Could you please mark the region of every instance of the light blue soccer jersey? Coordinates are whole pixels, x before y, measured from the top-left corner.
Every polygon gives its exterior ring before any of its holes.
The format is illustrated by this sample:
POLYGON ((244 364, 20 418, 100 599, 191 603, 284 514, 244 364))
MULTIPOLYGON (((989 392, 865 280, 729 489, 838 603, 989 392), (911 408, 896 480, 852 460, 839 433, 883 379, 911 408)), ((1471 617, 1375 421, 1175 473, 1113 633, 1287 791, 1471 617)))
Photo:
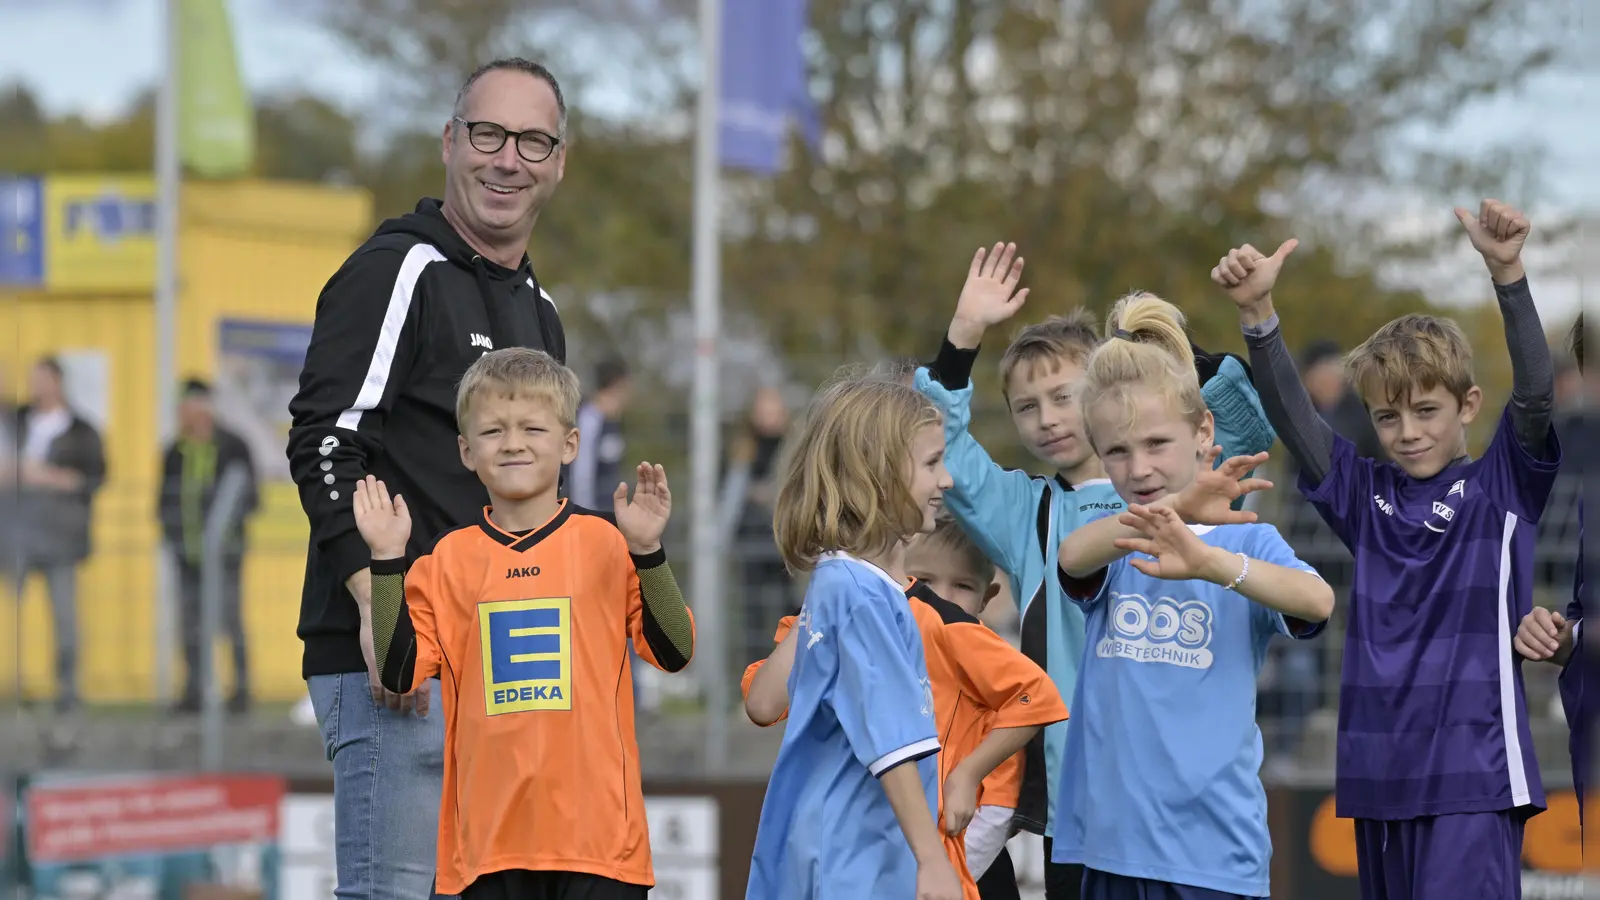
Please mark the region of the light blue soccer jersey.
MULTIPOLYGON (((1256 679, 1273 635, 1310 638, 1322 628, 1298 623, 1293 634, 1283 615, 1206 581, 1164 581, 1137 572, 1124 557, 1109 566, 1098 592, 1088 599, 1067 595, 1087 612, 1088 642, 1071 706, 1074 727, 1067 737, 1055 824, 1053 862, 1081 864, 1100 871, 1255 897, 1269 897, 1270 842, 1265 791, 1259 779, 1263 745, 1256 721, 1256 679)), ((1312 573, 1270 525, 1190 526, 1203 542, 1259 560, 1312 573)))
POLYGON ((830 554, 814 570, 796 626, 795 658, 788 684, 790 703, 786 730, 763 801, 746 896, 748 900, 811 900, 818 897, 864 897, 911 900, 915 892, 917 865, 878 777, 901 764, 916 764, 932 817, 937 814, 937 730, 921 638, 903 588, 876 566, 841 554, 830 554))
MULTIPOLYGON (((938 406, 945 418, 946 462, 954 486, 943 495, 945 504, 963 530, 1006 577, 1022 618, 1021 651, 1046 671, 1063 697, 1073 696, 1085 643, 1084 613, 1063 597, 1057 573, 1059 543, 1083 524, 1126 507, 1107 478, 1069 486, 1061 477, 1047 478, 999 466, 970 432, 973 389, 970 380, 959 391, 945 387, 926 366, 916 371, 915 386, 938 406)), ((1202 389, 1215 418, 1218 439, 1228 456, 1266 451, 1276 439, 1242 364, 1230 356, 1202 389)), ((1046 726, 1042 739, 1029 744, 1015 820, 1018 827, 1048 836, 1054 835, 1055 787, 1061 784, 1061 762, 1067 735, 1078 715, 1074 709, 1073 719, 1046 726)))

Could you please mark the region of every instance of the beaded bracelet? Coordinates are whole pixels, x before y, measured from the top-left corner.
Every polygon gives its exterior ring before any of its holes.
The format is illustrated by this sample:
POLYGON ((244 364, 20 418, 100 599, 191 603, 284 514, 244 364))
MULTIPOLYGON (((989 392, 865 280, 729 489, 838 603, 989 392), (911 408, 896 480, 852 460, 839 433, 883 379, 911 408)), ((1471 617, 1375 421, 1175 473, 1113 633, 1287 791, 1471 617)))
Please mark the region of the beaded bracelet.
POLYGON ((1236 553, 1242 559, 1242 567, 1240 572, 1236 579, 1229 584, 1223 586, 1224 590, 1229 591, 1234 591, 1243 583, 1249 574, 1250 566, 1250 558, 1243 552, 1236 553))

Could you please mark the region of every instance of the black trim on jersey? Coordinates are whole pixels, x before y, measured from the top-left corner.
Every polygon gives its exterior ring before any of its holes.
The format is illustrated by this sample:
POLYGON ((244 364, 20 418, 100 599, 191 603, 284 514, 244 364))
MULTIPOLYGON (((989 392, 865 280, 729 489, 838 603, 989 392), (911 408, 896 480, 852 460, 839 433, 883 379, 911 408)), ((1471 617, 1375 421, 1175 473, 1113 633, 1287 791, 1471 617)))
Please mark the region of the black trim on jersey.
MULTIPOLYGON (((1023 774, 1013 821, 1018 828, 1043 836, 1048 820, 1050 787, 1047 779, 1045 730, 1041 728, 1024 748, 1023 774)), ((1046 582, 1042 582, 1023 616, 1020 629, 1020 651, 1048 673, 1048 617, 1046 582)), ((1046 482, 1036 512, 1036 534, 1042 557, 1047 563, 1052 499, 1051 485, 1046 482)), ((1059 474, 1052 479, 1066 492, 1073 489, 1059 474)), ((1047 571, 1043 578, 1050 578, 1047 571)))
POLYGON ((923 582, 918 579, 906 592, 907 596, 918 599, 937 612, 944 624, 982 624, 981 620, 956 604, 943 598, 923 582))
POLYGON ((503 530, 493 523, 489 516, 490 508, 486 507, 481 511, 478 526, 487 535, 501 545, 520 552, 529 550, 561 527, 572 514, 573 506, 570 501, 563 501, 556 514, 546 524, 535 530, 516 534, 503 530))
MULTIPOLYGON (((641 573, 640 581, 642 616, 642 633, 662 669, 670 673, 679 672, 687 666, 690 660, 680 652, 666 634, 653 611, 648 593, 650 589, 641 573)), ((659 548, 651 553, 643 555, 629 554, 636 571, 640 573, 666 565, 667 559, 664 548, 659 548)), ((682 604, 681 594, 677 603, 682 604)))

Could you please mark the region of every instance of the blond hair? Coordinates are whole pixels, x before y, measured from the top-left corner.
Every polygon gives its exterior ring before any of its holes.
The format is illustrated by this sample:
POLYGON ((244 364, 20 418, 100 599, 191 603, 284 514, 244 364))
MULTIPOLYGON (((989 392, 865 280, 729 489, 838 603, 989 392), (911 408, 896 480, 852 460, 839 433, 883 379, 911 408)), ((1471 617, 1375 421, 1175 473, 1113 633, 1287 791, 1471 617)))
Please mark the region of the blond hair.
POLYGON ((909 490, 910 445, 918 429, 941 422, 939 411, 928 398, 912 388, 882 377, 844 377, 821 389, 814 398, 784 463, 775 504, 774 539, 790 572, 810 571, 822 553, 835 550, 857 555, 880 553, 921 530, 924 512, 909 490))
POLYGON ((1094 313, 1080 307, 1064 315, 1055 315, 1019 330, 1002 356, 999 366, 1003 393, 1008 393, 1012 374, 1020 367, 1026 366, 1028 374, 1033 375, 1042 366, 1047 366, 1053 371, 1063 360, 1083 366, 1100 342, 1094 313))
POLYGON ((1094 351, 1085 368, 1085 376, 1079 392, 1091 445, 1099 447, 1090 425, 1090 406, 1112 401, 1122 406, 1125 416, 1119 431, 1132 427, 1137 412, 1131 389, 1152 388, 1161 392, 1178 414, 1198 426, 1207 412, 1194 362, 1193 352, 1185 329, 1186 319, 1177 307, 1153 294, 1139 290, 1120 298, 1113 307, 1106 321, 1107 340, 1094 351))
POLYGON ((1346 356, 1345 369, 1350 382, 1369 407, 1381 403, 1395 403, 1415 392, 1424 392, 1441 385, 1461 402, 1474 385, 1472 349, 1462 329, 1451 319, 1422 314, 1409 314, 1389 322, 1346 356))
POLYGON ((955 560, 961 567, 960 571, 987 585, 993 581, 997 568, 948 512, 940 512, 934 531, 918 537, 913 546, 919 551, 932 551, 955 560))
POLYGON ((458 387, 455 410, 458 427, 465 434, 465 424, 473 402, 488 393, 507 399, 524 398, 544 402, 564 427, 574 428, 580 399, 579 381, 574 372, 543 351, 514 347, 487 352, 478 358, 465 372, 458 387))

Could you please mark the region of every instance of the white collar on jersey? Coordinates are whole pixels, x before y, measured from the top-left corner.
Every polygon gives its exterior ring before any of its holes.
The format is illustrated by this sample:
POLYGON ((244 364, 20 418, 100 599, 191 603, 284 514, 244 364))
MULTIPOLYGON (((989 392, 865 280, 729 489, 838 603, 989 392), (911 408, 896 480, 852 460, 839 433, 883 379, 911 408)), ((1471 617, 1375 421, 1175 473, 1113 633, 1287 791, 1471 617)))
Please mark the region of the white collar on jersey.
POLYGON ((903 592, 906 588, 880 567, 875 564, 841 551, 827 551, 818 556, 818 563, 833 560, 838 560, 856 563, 868 569, 880 577, 897 591, 903 592))

